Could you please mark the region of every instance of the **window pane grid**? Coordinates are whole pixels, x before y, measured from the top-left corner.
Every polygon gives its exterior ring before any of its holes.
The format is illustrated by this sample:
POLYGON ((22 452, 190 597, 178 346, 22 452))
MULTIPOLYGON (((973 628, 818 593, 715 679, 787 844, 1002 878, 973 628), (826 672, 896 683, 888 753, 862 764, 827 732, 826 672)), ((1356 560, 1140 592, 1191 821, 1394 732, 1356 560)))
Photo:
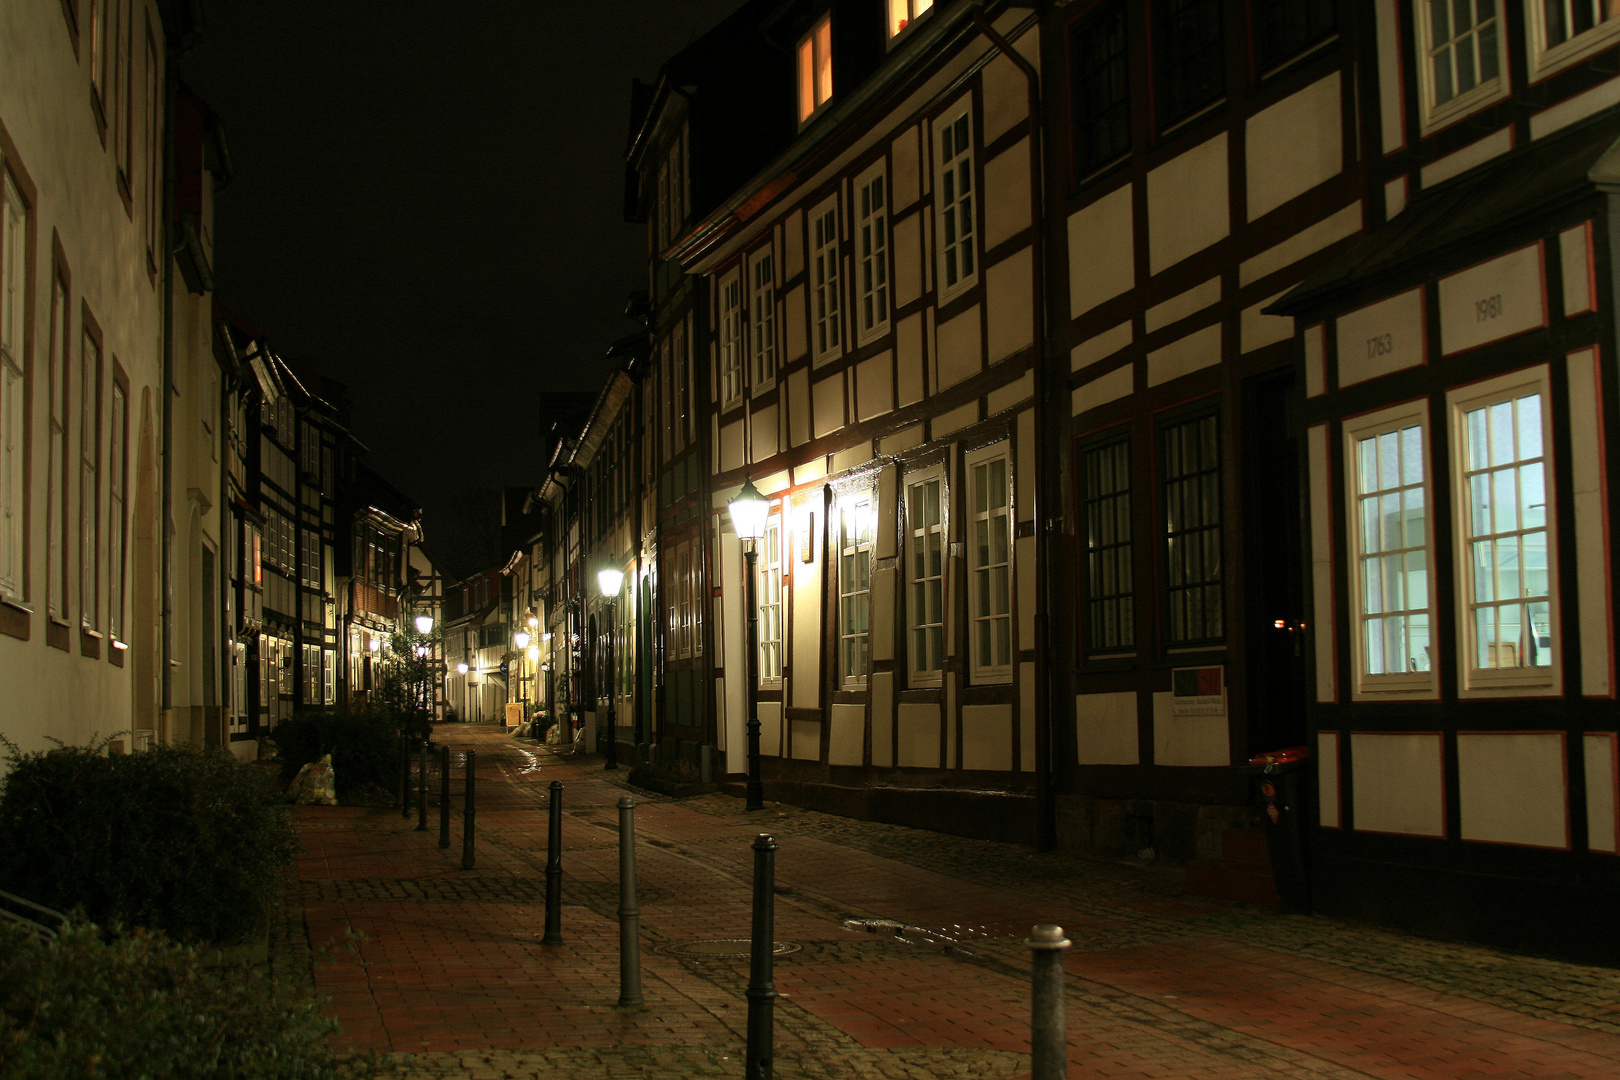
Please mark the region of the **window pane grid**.
POLYGON ((80 572, 81 627, 91 630, 97 629, 99 570, 99 404, 100 346, 87 331, 83 339, 81 354, 81 455, 80 520, 80 572))
POLYGON ((1223 635, 1222 573, 1218 430, 1215 416, 1207 416, 1166 428, 1162 434, 1165 559, 1165 590, 1168 607, 1168 642, 1173 645, 1216 640, 1223 635))
POLYGON ((1159 119, 1161 126, 1176 122, 1221 97, 1224 92, 1224 73, 1221 0, 1168 0, 1165 9, 1161 83, 1163 112, 1159 119))
POLYGON ((753 267, 753 287, 751 300, 752 324, 752 342, 754 362, 754 378, 756 388, 774 379, 776 372, 774 328, 774 277, 771 254, 764 254, 755 260, 753 267))
POLYGON ((1498 76, 1498 26, 1496 0, 1431 0, 1429 7, 1429 57, 1435 104, 1440 105, 1498 76))
POLYGON ((1071 47, 1075 169, 1081 177, 1124 153, 1130 144, 1127 41, 1124 3, 1115 3, 1100 15, 1079 25, 1074 32, 1071 47))
POLYGON ((25 413, 23 401, 25 361, 22 345, 22 321, 26 278, 24 252, 25 224, 21 195, 9 174, 0 169, 0 593, 21 597, 24 576, 23 533, 25 480, 23 466, 25 413))
POLYGON ((1428 532, 1422 426, 1415 424, 1356 439, 1356 521, 1362 594, 1359 599, 1365 671, 1369 676, 1424 672, 1431 670, 1431 624, 1427 552, 1428 532))
POLYGON ((1463 416, 1463 477, 1470 628, 1474 636, 1472 665, 1477 669, 1551 667, 1553 632, 1550 604, 1550 542, 1542 422, 1542 395, 1535 391, 1468 410, 1463 416))
POLYGON ((886 213, 884 179, 881 175, 862 185, 859 191, 858 257, 860 261, 859 273, 861 330, 864 334, 882 326, 888 322, 888 266, 886 238, 886 213))
POLYGON ((1128 442, 1124 440, 1084 451, 1081 459, 1084 488, 1082 511, 1086 530, 1086 563, 1084 603, 1086 618, 1086 643, 1089 652, 1103 652, 1128 649, 1134 646, 1134 588, 1132 574, 1132 535, 1128 442))
POLYGON ((1005 669, 1011 667, 1010 572, 1010 500, 1007 458, 996 458, 973 465, 970 475, 971 513, 969 519, 969 568, 970 638, 974 664, 977 669, 1005 669))
POLYGON ((1336 29, 1334 0, 1261 0, 1256 6, 1257 44, 1261 69, 1269 69, 1330 35, 1336 29))
POLYGON ((841 517, 841 531, 839 577, 840 683, 865 679, 869 666, 869 609, 871 533, 871 502, 862 500, 844 507, 841 517))
POLYGON ((937 676, 943 665, 943 586, 944 522, 942 510, 942 481, 936 478, 912 486, 908 493, 907 520, 909 547, 909 601, 907 613, 910 650, 910 669, 915 675, 937 676))
POLYGON ((759 573, 760 607, 758 617, 758 676, 761 681, 778 680, 782 677, 783 612, 782 605, 783 580, 782 574, 780 517, 768 522, 762 544, 759 573))
POLYGON ((837 249, 837 212, 834 206, 815 216, 813 225, 814 257, 813 255, 816 355, 822 356, 836 351, 840 345, 839 260, 837 249))
POLYGON ((968 114, 964 113, 941 130, 942 170, 941 184, 943 240, 942 247, 946 288, 951 287, 973 276, 975 272, 974 239, 974 197, 971 136, 968 114))
POLYGON ((1620 15, 1620 4, 1613 0, 1543 0, 1543 14, 1546 46, 1551 48, 1592 29, 1599 24, 1620 15))
POLYGON ((743 388, 741 282, 734 276, 721 286, 720 347, 720 358, 722 393, 722 402, 731 402, 740 396, 743 388))

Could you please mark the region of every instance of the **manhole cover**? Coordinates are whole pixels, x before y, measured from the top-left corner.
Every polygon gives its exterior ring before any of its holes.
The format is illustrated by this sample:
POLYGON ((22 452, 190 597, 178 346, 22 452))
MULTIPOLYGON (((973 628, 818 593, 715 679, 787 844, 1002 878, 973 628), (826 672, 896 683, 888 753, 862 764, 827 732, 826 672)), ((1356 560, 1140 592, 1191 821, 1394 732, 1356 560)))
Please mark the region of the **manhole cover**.
MULTIPOLYGON (((698 941, 667 946, 661 951, 673 955, 700 958, 746 958, 751 956, 751 943, 749 939, 720 939, 698 941)), ((799 951, 803 947, 797 943, 773 942, 773 955, 782 955, 799 951)))

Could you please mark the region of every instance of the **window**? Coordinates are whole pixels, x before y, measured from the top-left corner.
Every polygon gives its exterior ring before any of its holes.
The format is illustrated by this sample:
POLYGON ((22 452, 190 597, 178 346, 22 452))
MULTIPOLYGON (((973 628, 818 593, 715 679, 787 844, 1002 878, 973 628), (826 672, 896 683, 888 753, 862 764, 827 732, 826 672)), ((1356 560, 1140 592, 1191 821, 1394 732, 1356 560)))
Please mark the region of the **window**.
POLYGON ((910 677, 913 685, 937 684, 941 677, 944 655, 944 519, 943 478, 937 475, 908 485, 906 515, 907 562, 909 567, 909 601, 906 614, 907 620, 910 677))
POLYGON ((111 36, 108 26, 107 9, 108 0, 89 0, 90 10, 89 41, 90 48, 89 63, 91 86, 96 107, 102 111, 102 123, 106 123, 106 114, 108 87, 108 47, 111 36))
POLYGON ((783 671, 783 574, 781 514, 773 514, 768 519, 759 554, 758 670, 760 685, 780 686, 783 671))
POLYGON ((1504 64, 1498 0, 1427 0, 1416 13, 1420 45, 1426 58, 1422 71, 1428 124, 1432 126, 1461 114, 1505 89, 1499 75, 1504 64))
POLYGON ((1080 456, 1082 517, 1085 534, 1085 565, 1083 601, 1086 651, 1092 654, 1129 651, 1134 648, 1134 591, 1132 557, 1132 513, 1129 438, 1116 438, 1104 444, 1083 449, 1080 456))
POLYGON ((1620 4, 1613 0, 1532 0, 1526 17, 1531 43, 1531 70, 1533 75, 1543 75, 1558 67, 1612 44, 1616 36, 1620 36, 1620 4))
POLYGON ((973 278, 976 272, 974 245, 975 221, 972 141, 969 114, 965 111, 940 127, 938 133, 940 156, 939 210, 942 234, 940 242, 941 278, 946 292, 964 285, 973 278))
POLYGON ((1213 414, 1169 425, 1161 430, 1161 455, 1165 593, 1168 610, 1168 644, 1173 647, 1217 642, 1223 635, 1222 566, 1218 423, 1213 414))
POLYGON ((1255 43, 1259 70, 1265 72, 1331 35, 1336 28, 1335 17, 1336 0, 1257 0, 1253 10, 1255 43))
POLYGON ((675 436, 675 450, 685 449, 690 437, 690 366, 691 360, 688 348, 687 320, 683 318, 676 323, 671 340, 674 381, 674 391, 671 401, 671 426, 675 436))
POLYGON ((1457 463, 1457 534, 1462 545, 1457 562, 1462 580, 1458 589, 1467 685, 1469 689, 1550 684, 1557 655, 1552 491, 1548 440, 1549 420, 1544 368, 1466 388, 1469 396, 1452 395, 1453 433, 1457 463))
POLYGON ((1158 122, 1161 128, 1174 124, 1221 98, 1225 91, 1221 0, 1165 0, 1161 8, 1161 43, 1155 59, 1157 64, 1158 122))
POLYGON ((888 14, 888 36, 892 38, 906 28, 913 21, 933 7, 933 0, 887 0, 888 14))
POLYGON ((684 169, 685 142, 683 131, 675 137, 658 169, 655 181, 655 192, 657 203, 656 219, 654 224, 659 249, 667 248, 679 234, 686 217, 684 169))
POLYGON ((833 199, 812 216, 812 275, 815 355, 818 361, 836 355, 841 346, 837 202, 833 199))
POLYGON ((1348 460, 1354 604, 1358 622, 1353 643, 1359 687, 1364 691, 1432 689, 1433 647, 1430 578, 1430 527, 1424 407, 1420 404, 1374 414, 1346 432, 1348 460))
POLYGON ((810 32, 799 43, 797 49, 799 117, 801 125, 831 98, 832 88, 830 14, 822 16, 810 32))
POLYGON ((86 631, 98 628, 99 574, 99 469, 101 348, 87 317, 85 321, 81 361, 81 418, 80 515, 81 625, 86 631))
POLYGON ((869 667, 869 614, 870 566, 872 543, 872 501, 869 495, 840 502, 840 559, 838 575, 839 607, 838 621, 839 641, 839 685, 845 688, 864 687, 869 667))
POLYGON ((149 14, 146 22, 143 106, 146 196, 146 219, 149 268, 156 273, 156 253, 162 250, 160 204, 162 174, 159 135, 160 102, 159 97, 159 56, 149 14))
POLYGON ((133 76, 131 58, 134 19, 133 4, 127 0, 117 0, 118 15, 116 28, 115 70, 116 104, 115 140, 120 188, 126 198, 131 196, 133 120, 133 76))
POLYGON ((67 555, 64 545, 68 467, 66 427, 67 404, 69 311, 67 284, 59 273, 53 276, 51 318, 50 383, 47 516, 48 610, 51 617, 63 623, 67 622, 67 555))
POLYGON ((872 336, 887 329, 889 318, 889 274, 885 188, 885 176, 880 166, 879 171, 860 182, 856 194, 856 250, 860 332, 862 336, 872 336))
POLYGON ((692 657, 692 561, 690 545, 683 545, 677 549, 675 559, 674 602, 672 606, 671 651, 678 660, 692 657))
POLYGON ((24 345, 24 314, 28 283, 26 252, 26 210, 21 193, 9 172, 0 169, 0 595, 20 600, 26 598, 25 527, 27 499, 27 478, 24 466, 27 443, 25 396, 27 361, 24 345))
POLYGON ((738 272, 734 272, 720 284, 719 345, 719 378, 722 404, 728 404, 740 398, 743 392, 743 315, 741 303, 742 287, 738 272))
POLYGON ((772 253, 768 249, 755 256, 751 267, 752 289, 750 300, 754 387, 756 391, 774 382, 776 371, 774 308, 774 273, 772 253))
POLYGON ((126 578, 125 557, 127 524, 125 515, 127 472, 127 437, 128 425, 127 390, 121 379, 115 379, 112 388, 109 414, 108 481, 109 492, 108 519, 108 631, 113 641, 123 641, 125 632, 123 616, 126 578))
POLYGON ((1070 49, 1074 168, 1076 177, 1083 177, 1124 154, 1130 146, 1129 79, 1125 3, 1116 1, 1100 10, 1096 15, 1076 24, 1071 34, 1070 49))
POLYGON ((990 448, 991 455, 968 461, 969 597, 970 643, 973 676, 976 680, 1011 679, 1011 644, 1010 561, 1011 531, 1009 467, 1005 444, 990 448))

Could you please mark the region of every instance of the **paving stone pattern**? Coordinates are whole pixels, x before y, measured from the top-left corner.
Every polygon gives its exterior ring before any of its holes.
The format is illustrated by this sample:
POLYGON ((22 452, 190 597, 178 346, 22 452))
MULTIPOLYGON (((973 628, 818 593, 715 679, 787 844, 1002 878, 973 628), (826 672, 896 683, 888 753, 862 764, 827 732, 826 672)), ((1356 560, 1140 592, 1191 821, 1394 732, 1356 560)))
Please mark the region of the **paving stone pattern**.
POLYGON ((435 733, 452 752, 453 848, 437 848, 437 805, 424 834, 394 808, 298 808, 304 853, 284 883, 281 914, 272 929, 272 963, 280 975, 324 995, 344 1028, 338 1044, 381 1054, 400 1080, 742 1076, 748 961, 736 942, 749 936, 753 835, 763 831, 778 837, 776 939, 798 947, 775 958, 777 1077, 1014 1078, 1029 1076, 1027 931, 1037 921, 1063 924, 1075 947, 1066 955, 1070 1077, 1223 1080, 1394 1078, 1418 1080, 1609 1080, 1620 1075, 1620 972, 1540 960, 1187 896, 1178 872, 1048 853, 775 806, 753 813, 723 793, 680 801, 631 789, 596 758, 568 759, 492 727, 453 724, 435 733), (618 1009, 618 798, 635 794, 644 1009, 618 1009), (564 945, 542 947, 547 784, 564 782, 564 945), (478 750, 477 868, 461 869, 461 781, 467 749, 478 750))

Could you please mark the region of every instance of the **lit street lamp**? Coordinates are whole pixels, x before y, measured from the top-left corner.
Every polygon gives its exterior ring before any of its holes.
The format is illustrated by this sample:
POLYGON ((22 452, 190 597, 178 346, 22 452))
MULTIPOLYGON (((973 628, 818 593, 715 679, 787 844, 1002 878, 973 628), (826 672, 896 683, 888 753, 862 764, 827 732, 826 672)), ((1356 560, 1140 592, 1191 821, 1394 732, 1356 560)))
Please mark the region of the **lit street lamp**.
POLYGON ((760 723, 758 713, 758 680, 757 676, 758 624, 755 573, 758 541, 763 537, 769 502, 753 484, 750 477, 745 477, 745 484, 727 505, 735 533, 742 543, 745 562, 745 606, 747 614, 746 681, 748 704, 747 736, 748 742, 748 770, 745 790, 747 810, 763 809, 763 794, 760 765, 760 723))
POLYGON ((416 616, 414 620, 415 626, 418 632, 425 636, 431 633, 434 625, 434 620, 432 616, 424 614, 416 616))
POLYGON ((613 638, 615 601, 622 587, 624 575, 622 570, 610 567, 598 570, 598 583, 600 592, 608 607, 606 632, 607 648, 607 658, 605 663, 608 698, 606 718, 607 740, 605 770, 617 769, 615 701, 617 689, 613 664, 614 660, 613 638))

